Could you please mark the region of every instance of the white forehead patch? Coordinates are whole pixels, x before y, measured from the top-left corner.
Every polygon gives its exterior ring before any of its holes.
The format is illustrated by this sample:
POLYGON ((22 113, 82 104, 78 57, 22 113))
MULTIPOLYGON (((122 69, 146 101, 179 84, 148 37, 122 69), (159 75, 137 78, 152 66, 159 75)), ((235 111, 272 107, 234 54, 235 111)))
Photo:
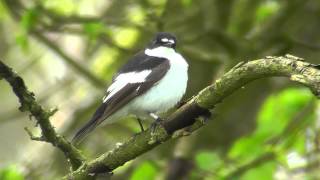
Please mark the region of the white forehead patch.
POLYGON ((164 42, 168 42, 170 40, 166 38, 162 38, 161 41, 164 42))

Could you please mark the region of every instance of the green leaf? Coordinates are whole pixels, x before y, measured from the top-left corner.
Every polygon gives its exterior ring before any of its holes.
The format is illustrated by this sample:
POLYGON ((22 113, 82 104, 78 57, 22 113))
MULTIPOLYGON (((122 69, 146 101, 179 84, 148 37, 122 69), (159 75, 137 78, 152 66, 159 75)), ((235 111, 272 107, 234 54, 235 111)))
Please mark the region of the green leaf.
POLYGON ((130 180, 145 180, 143 179, 150 180, 155 179, 157 173, 157 169, 149 162, 145 162, 143 163, 135 169, 131 177, 130 176, 130 180))
POLYGON ((213 152, 204 151, 196 154, 195 160, 197 167, 198 167, 203 170, 209 171, 213 171, 222 165, 222 161, 217 154, 213 152))
POLYGON ((42 4, 43 4, 44 7, 51 10, 63 15, 70 15, 76 12, 77 8, 79 4, 79 2, 78 1, 68 0, 43 0, 42 4))
POLYGON ((308 104, 313 98, 312 93, 308 89, 300 88, 289 88, 276 95, 269 97, 266 102, 263 106, 258 116, 258 128, 256 131, 257 134, 265 134, 267 137, 271 133, 275 135, 281 133, 288 123, 290 121, 308 104))
POLYGON ((190 7, 191 6, 193 1, 191 0, 181 0, 181 4, 185 7, 190 7))
MULTIPOLYGON (((254 157, 262 153, 270 150, 266 143, 269 140, 273 137, 280 135, 287 126, 288 124, 293 118, 298 113, 311 101, 313 97, 311 92, 307 89, 299 88, 289 88, 277 94, 272 95, 266 100, 261 109, 258 115, 257 127, 254 133, 248 137, 244 137, 237 141, 233 146, 229 152, 229 157, 240 161, 241 158, 245 159, 254 157)), ((289 142, 291 136, 286 135, 284 140, 281 141, 285 142, 289 142)), ((296 147, 301 149, 301 141, 296 141, 296 147)), ((292 147, 293 143, 290 144, 292 147)))
POLYGON ((246 137, 242 138, 235 143, 232 148, 229 152, 229 154, 228 154, 230 158, 239 160, 240 161, 243 159, 247 159, 251 157, 251 158, 257 156, 265 151, 265 147, 262 146, 263 143, 265 138, 263 136, 255 135, 254 136, 246 137))
POLYGON ((0 3, 0 20, 2 20, 2 23, 4 19, 8 17, 9 14, 8 13, 5 6, 4 7, 4 3, 0 3))
POLYGON ((269 180, 274 179, 274 172, 276 169, 276 163, 272 162, 268 162, 270 163, 266 163, 258 167, 252 168, 246 172, 246 173, 242 175, 240 179, 243 180, 257 180, 255 179, 264 180, 269 180))
POLYGON ((24 180, 24 178, 21 172, 20 173, 16 166, 10 165, 12 166, 9 166, 1 170, 0 171, 0 180, 24 180))
POLYGON ((128 15, 127 13, 126 18, 130 20, 131 22, 135 24, 144 25, 146 22, 147 14, 146 10, 141 7, 137 6, 139 7, 133 7, 128 10, 128 15))
POLYGON ((276 13, 277 13, 280 8, 280 5, 278 1, 273 0, 269 0, 264 3, 257 9, 256 14, 256 22, 259 23, 263 22, 270 17, 276 13))
POLYGON ((113 63, 114 64, 116 59, 118 59, 119 55, 119 51, 118 51, 114 48, 106 47, 104 47, 98 50, 93 61, 92 69, 97 75, 106 80, 107 80, 111 79, 116 70, 117 69, 113 67, 113 63))
POLYGON ((26 33, 20 33, 16 35, 15 38, 15 42, 18 43, 16 44, 20 46, 22 50, 27 51, 29 46, 29 44, 28 37, 26 33))
POLYGON ((107 31, 104 24, 100 23, 96 22, 98 23, 87 23, 83 24, 83 29, 85 33, 86 33, 90 40, 96 40, 99 36, 100 35, 106 33, 107 31))
POLYGON ((148 0, 148 3, 152 4, 151 5, 159 7, 159 6, 163 7, 166 3, 168 0, 148 0))
POLYGON ((24 31, 28 32, 30 30, 36 25, 38 19, 39 13, 37 9, 35 8, 31 8, 24 12, 23 16, 22 16, 20 24, 24 31))
POLYGON ((126 48, 130 48, 134 46, 139 36, 139 31, 137 29, 128 27, 126 28, 118 28, 113 32, 112 36, 114 39, 115 43, 121 47, 126 48))
POLYGON ((28 32, 35 27, 38 21, 39 13, 38 9, 36 8, 29 8, 31 9, 27 9, 23 14, 20 22, 20 26, 22 30, 16 35, 15 40, 18 45, 24 50, 28 50, 28 44, 29 46, 28 37, 28 32))

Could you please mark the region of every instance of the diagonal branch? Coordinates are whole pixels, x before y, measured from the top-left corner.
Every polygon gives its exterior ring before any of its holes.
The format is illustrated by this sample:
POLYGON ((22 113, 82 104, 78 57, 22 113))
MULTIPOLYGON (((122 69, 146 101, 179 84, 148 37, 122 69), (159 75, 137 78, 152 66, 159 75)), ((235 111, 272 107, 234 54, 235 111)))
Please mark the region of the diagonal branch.
POLYGON ((33 93, 28 90, 22 78, 18 76, 15 72, 1 61, 0 62, 0 79, 4 78, 11 86, 14 92, 18 98, 21 105, 19 109, 23 112, 29 111, 33 117, 35 117, 37 123, 40 127, 42 132, 42 137, 34 137, 30 132, 31 139, 35 139, 47 142, 58 148, 63 151, 66 157, 70 162, 74 170, 82 164, 85 159, 83 155, 63 137, 56 133, 56 132, 49 120, 50 116, 52 116, 56 110, 50 111, 52 110, 46 110, 38 104, 35 98, 33 93))
POLYGON ((35 139, 48 142, 60 149, 71 162, 74 171, 67 175, 64 179, 88 179, 90 175, 102 172, 109 172, 161 144, 173 138, 178 138, 182 136, 187 135, 205 125, 199 116, 207 115, 208 111, 238 89, 250 82, 262 78, 274 76, 280 76, 289 77, 290 80, 298 82, 306 86, 318 97, 320 97, 320 72, 319 67, 303 61, 303 59, 288 55, 284 57, 267 57, 263 59, 240 63, 233 68, 213 84, 203 90, 175 112, 168 117, 166 121, 156 126, 154 131, 148 130, 133 137, 115 149, 93 160, 89 161, 85 159, 78 149, 73 146, 63 137, 57 134, 50 122, 49 118, 54 112, 43 109, 36 101, 32 92, 28 91, 22 79, 6 65, 0 61, 0 79, 3 78, 11 85, 14 92, 19 99, 21 106, 20 111, 29 111, 34 116, 42 131, 42 137, 36 137, 31 134, 29 135, 35 139))
POLYGON ((207 110, 212 108, 221 102, 235 91, 245 85, 252 81, 266 77, 279 76, 287 77, 291 80, 302 84, 309 88, 313 92, 315 96, 320 97, 320 71, 318 67, 306 62, 302 59, 289 55, 282 57, 268 57, 261 59, 248 62, 241 62, 214 83, 203 90, 175 112, 168 117, 167 121, 157 126, 154 131, 148 130, 139 134, 125 142, 120 146, 111 151, 106 153, 91 161, 83 165, 77 170, 67 175, 64 179, 84 179, 90 174, 105 171, 112 171, 125 163, 135 158, 161 144, 173 138, 177 138, 185 134, 181 131, 175 132, 181 128, 188 127, 188 133, 191 133, 205 124, 200 121, 194 120, 198 117, 207 113, 207 110))

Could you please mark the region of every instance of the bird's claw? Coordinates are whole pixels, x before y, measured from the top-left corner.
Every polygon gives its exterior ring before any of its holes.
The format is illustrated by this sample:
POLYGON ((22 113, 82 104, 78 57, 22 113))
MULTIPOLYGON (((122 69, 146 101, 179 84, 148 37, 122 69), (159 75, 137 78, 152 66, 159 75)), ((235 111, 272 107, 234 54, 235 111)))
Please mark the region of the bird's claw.
POLYGON ((158 125, 160 125, 162 123, 162 119, 161 118, 157 118, 150 126, 151 133, 154 134, 155 131, 158 125))

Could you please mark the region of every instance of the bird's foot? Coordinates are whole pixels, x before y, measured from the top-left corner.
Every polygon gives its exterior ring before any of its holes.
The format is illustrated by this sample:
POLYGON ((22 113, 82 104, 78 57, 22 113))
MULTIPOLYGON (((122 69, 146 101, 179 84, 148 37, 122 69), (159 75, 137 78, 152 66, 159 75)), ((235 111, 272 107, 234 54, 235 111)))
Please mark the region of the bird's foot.
POLYGON ((150 125, 151 134, 152 133, 154 133, 156 129, 157 126, 162 123, 163 120, 158 116, 156 114, 152 113, 150 113, 150 116, 156 120, 150 125))
POLYGON ((137 120, 139 124, 141 131, 142 132, 144 132, 145 131, 142 123, 140 118, 137 118, 137 120))
POLYGON ((155 131, 158 125, 159 126, 162 122, 163 120, 160 118, 156 119, 150 126, 151 132, 153 134, 155 131))

